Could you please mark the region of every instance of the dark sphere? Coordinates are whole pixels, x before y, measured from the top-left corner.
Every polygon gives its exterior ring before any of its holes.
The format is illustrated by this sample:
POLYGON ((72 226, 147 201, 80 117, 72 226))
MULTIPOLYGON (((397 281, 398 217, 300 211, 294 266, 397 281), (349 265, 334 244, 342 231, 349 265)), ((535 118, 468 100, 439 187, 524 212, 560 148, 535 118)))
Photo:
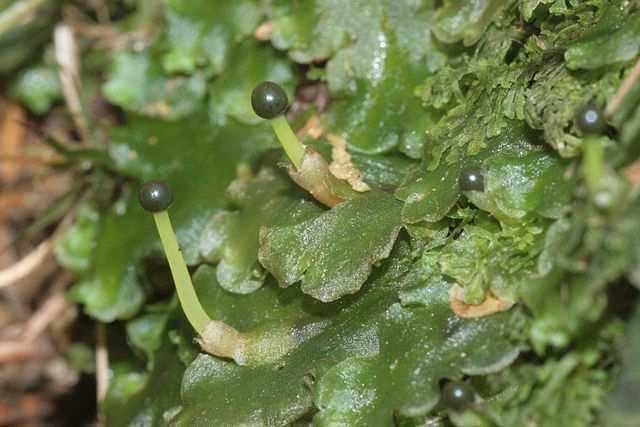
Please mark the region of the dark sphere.
POLYGON ((459 187, 461 191, 484 191, 484 179, 483 174, 480 168, 475 167, 471 167, 463 170, 459 177, 459 187))
POLYGON ((442 388, 441 395, 441 401, 446 407, 455 411, 461 411, 467 409, 474 403, 475 397, 475 393, 472 386, 465 382, 450 381, 442 388))
POLYGON ((169 187, 165 183, 158 181, 150 181, 143 184, 139 191, 139 202, 144 209, 151 212, 159 212, 167 210, 173 201, 173 194, 169 187))
POLYGON ((607 124, 605 120, 603 111, 596 107, 591 105, 589 105, 578 112, 575 118, 576 127, 585 135, 594 135, 601 134, 606 128, 607 124))
POLYGON ((252 92, 251 101, 253 109, 257 115, 265 119, 272 119, 282 114, 286 109, 288 105, 288 99, 286 94, 282 87, 275 83, 269 81, 265 81, 257 85, 252 92))

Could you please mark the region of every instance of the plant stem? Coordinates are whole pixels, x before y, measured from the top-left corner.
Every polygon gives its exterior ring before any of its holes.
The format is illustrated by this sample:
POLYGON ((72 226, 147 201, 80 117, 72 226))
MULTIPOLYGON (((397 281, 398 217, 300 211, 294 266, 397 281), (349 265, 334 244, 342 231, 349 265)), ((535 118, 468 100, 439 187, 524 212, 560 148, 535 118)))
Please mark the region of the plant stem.
POLYGON ((604 175, 604 147, 601 140, 599 138, 591 137, 587 137, 584 141, 583 164, 583 174, 588 188, 591 193, 596 193, 601 185, 602 179, 604 175))
POLYGON ((176 288, 179 300, 183 310, 187 318, 198 334, 201 334, 210 320, 200 303, 196 294, 185 262, 181 252, 167 211, 162 211, 153 214, 154 218, 169 265, 176 288))
POLYGON ((305 147, 298 139, 292 130, 284 115, 279 116, 270 120, 271 125, 286 153, 296 169, 300 169, 305 151, 305 147))

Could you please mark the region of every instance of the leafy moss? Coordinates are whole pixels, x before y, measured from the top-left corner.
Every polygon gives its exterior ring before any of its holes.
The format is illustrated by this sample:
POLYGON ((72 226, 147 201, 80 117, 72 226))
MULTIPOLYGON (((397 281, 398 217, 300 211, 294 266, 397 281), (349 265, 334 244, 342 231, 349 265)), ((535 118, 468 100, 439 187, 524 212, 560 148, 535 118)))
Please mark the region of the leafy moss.
POLYGON ((630 195, 628 199, 618 200, 619 206, 610 214, 610 219, 602 222, 596 221, 603 214, 591 208, 583 207, 580 215, 569 221, 561 218, 547 233, 545 247, 539 262, 540 275, 533 276, 521 285, 525 303, 532 309, 535 318, 530 331, 533 348, 542 353, 547 346, 566 349, 574 336, 581 334, 588 325, 592 325, 600 319, 607 305, 606 286, 634 266, 637 261, 636 243, 627 236, 636 236, 638 225, 633 218, 639 207, 637 195, 630 195), (558 292, 569 292, 571 297, 560 300, 558 292), (590 259, 588 264, 583 263, 583 259, 590 259))
POLYGON ((532 225, 512 228, 506 226, 499 230, 497 224, 486 221, 477 225, 469 225, 464 228, 459 238, 444 247, 439 255, 439 262, 442 273, 450 277, 464 288, 464 302, 468 304, 478 304, 485 300, 487 290, 506 300, 517 300, 517 291, 519 283, 532 274, 535 265, 534 261, 541 248, 541 237, 544 227, 532 225))

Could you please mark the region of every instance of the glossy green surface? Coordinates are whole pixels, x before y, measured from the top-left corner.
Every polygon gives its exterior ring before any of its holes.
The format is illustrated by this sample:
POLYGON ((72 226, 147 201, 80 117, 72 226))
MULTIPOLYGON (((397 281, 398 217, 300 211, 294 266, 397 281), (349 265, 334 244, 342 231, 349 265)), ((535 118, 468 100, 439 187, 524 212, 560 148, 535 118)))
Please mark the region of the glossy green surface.
POLYGON ((217 263, 217 279, 220 285, 228 291, 241 294, 251 293, 262 286, 267 273, 258 262, 259 233, 263 227, 298 222, 297 217, 306 209, 315 209, 314 203, 309 200, 301 190, 292 185, 285 175, 269 167, 260 171, 256 176, 235 179, 226 191, 226 198, 231 209, 214 215, 203 230, 200 243, 200 252, 206 262, 217 263))
MULTIPOLYGON (((71 292, 90 316, 108 323, 111 389, 103 408, 108 426, 365 425, 513 426, 586 427, 634 416, 625 406, 604 406, 615 381, 633 380, 633 372, 617 377, 623 326, 627 327, 639 280, 638 197, 633 166, 640 155, 639 88, 633 86, 598 138, 586 137, 575 121, 576 112, 588 104, 606 106, 637 58, 637 4, 622 0, 543 0, 493 1, 367 0, 241 1, 169 0, 162 2, 109 2, 113 25, 116 44, 103 51, 80 30, 82 102, 87 109, 91 157, 82 151, 71 154, 88 203, 57 247, 59 259, 81 279, 71 292), (281 85, 292 103, 288 115, 294 132, 316 117, 320 138, 304 138, 331 161, 330 134, 345 139, 353 161, 372 189, 328 210, 290 180, 277 163, 288 163, 268 125, 252 111, 251 94, 257 83, 269 80, 281 85), (193 330, 180 309, 152 222, 135 197, 138 186, 147 179, 163 179, 176 191, 171 211, 180 247, 194 274, 197 296, 208 316, 223 320, 243 333, 250 364, 244 367, 200 353, 193 330), (458 303, 481 304, 490 296, 515 305, 507 312, 468 320, 453 314, 449 292, 455 283, 461 290, 458 303), (467 411, 446 410, 441 387, 448 381, 469 383, 475 391, 475 405, 467 411), (461 173, 481 169, 484 191, 467 191, 461 173), (126 336, 112 339, 126 321, 126 336), (596 156, 586 154, 597 139, 596 156)), ((55 97, 52 84, 24 96, 26 78, 4 80, 30 109, 46 110, 55 97)), ((49 54, 34 58, 33 71, 52 70, 49 54)), ((96 12, 77 4, 91 21, 96 12)), ((55 117, 66 110, 56 102, 55 117)))
MULTIPOLYGON (((179 197, 171 209, 172 218, 184 256, 189 265, 197 261, 200 236, 205 224, 214 212, 223 206, 222 197, 227 185, 234 177, 236 162, 247 160, 262 147, 270 145, 272 135, 268 126, 248 128, 233 123, 223 129, 204 126, 206 114, 202 114, 176 123, 139 118, 127 127, 113 130, 112 137, 111 155, 122 173, 143 180, 162 177, 179 197), (201 173, 199 179, 193 181, 193 173, 201 173), (235 146, 230 146, 227 141, 239 141, 235 146), (192 136, 188 141, 184 140, 185 132, 192 136), (188 150, 183 146, 188 142, 188 150)), ((115 206, 103 216, 102 225, 98 234, 92 261, 96 268, 82 279, 72 292, 74 298, 84 303, 85 310, 93 316, 106 321, 133 316, 143 304, 145 296, 137 271, 140 261, 146 256, 153 255, 162 257, 158 238, 151 216, 140 207, 134 188, 129 188, 115 206)))
POLYGON ((284 1, 276 2, 272 41, 278 49, 287 49, 291 58, 297 62, 308 63, 328 59, 324 76, 335 99, 326 115, 334 131, 344 136, 353 149, 368 153, 380 153, 399 149, 413 157, 418 157, 424 138, 424 132, 431 121, 429 115, 422 110, 420 100, 413 95, 414 88, 430 71, 439 67, 444 62, 444 56, 433 43, 431 34, 424 30, 432 19, 431 1, 359 0, 344 2, 333 0, 314 0, 297 3, 284 1))
POLYGON ((358 291, 371 273, 373 265, 389 256, 401 227, 400 218, 400 204, 391 196, 385 193, 369 192, 362 196, 346 201, 327 211, 315 206, 302 207, 295 224, 278 224, 262 229, 260 236, 259 261, 278 281, 283 286, 289 286, 300 281, 301 291, 325 302, 330 302, 358 291))
POLYGON ((399 249, 357 297, 330 304, 319 303, 291 289, 281 290, 268 285, 248 296, 225 296, 211 287, 214 273, 211 269, 198 272, 196 282, 210 289, 213 306, 209 314, 220 318, 266 343, 287 345, 287 337, 295 337, 295 344, 283 358, 253 367, 242 367, 202 354, 188 367, 182 386, 184 408, 177 419, 177 426, 195 426, 237 424, 276 425, 293 421, 310 410, 314 402, 320 409, 313 421, 323 426, 342 421, 350 425, 390 425, 395 407, 404 414, 424 414, 437 403, 439 394, 437 380, 442 377, 458 377, 463 373, 476 374, 498 370, 512 361, 516 350, 508 343, 505 322, 509 314, 468 321, 456 319, 448 308, 447 285, 441 281, 424 285, 424 305, 413 303, 405 307, 397 302, 397 291, 411 285, 411 274, 405 276, 408 268, 416 274, 423 274, 406 263, 406 246, 399 249), (486 340, 488 335, 495 337, 490 346, 486 340), (283 329, 289 332, 284 336, 275 332, 283 329))

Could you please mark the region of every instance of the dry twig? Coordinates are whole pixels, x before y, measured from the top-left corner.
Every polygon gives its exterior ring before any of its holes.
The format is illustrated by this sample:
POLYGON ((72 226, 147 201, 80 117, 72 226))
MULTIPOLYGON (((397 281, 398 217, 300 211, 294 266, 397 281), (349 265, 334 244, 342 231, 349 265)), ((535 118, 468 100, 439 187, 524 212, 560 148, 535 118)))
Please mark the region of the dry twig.
POLYGON ((67 307, 67 303, 63 293, 61 291, 57 291, 46 300, 44 304, 33 314, 27 323, 22 338, 23 342, 32 342, 43 333, 52 322, 61 316, 67 307))
POLYGON ((17 362, 31 359, 44 358, 49 358, 52 354, 51 349, 49 349, 40 342, 36 341, 35 342, 13 341, 0 342, 0 363, 5 364, 3 363, 17 362))
POLYGON ((52 257, 53 251, 53 245, 51 237, 41 243, 30 253, 15 264, 10 267, 0 271, 0 289, 6 287, 10 286, 19 282, 31 274, 49 259, 52 257))
POLYGON ((68 25, 63 23, 57 25, 54 31, 54 37, 55 55, 59 68, 59 76, 65 101, 74 121, 76 127, 81 136, 83 141, 86 141, 87 124, 80 96, 81 89, 80 86, 79 69, 78 48, 72 28, 68 25))
POLYGON ((106 326, 99 322, 96 326, 96 392, 97 400, 99 403, 103 401, 107 393, 109 376, 108 372, 109 368, 109 364, 107 348, 106 326))

